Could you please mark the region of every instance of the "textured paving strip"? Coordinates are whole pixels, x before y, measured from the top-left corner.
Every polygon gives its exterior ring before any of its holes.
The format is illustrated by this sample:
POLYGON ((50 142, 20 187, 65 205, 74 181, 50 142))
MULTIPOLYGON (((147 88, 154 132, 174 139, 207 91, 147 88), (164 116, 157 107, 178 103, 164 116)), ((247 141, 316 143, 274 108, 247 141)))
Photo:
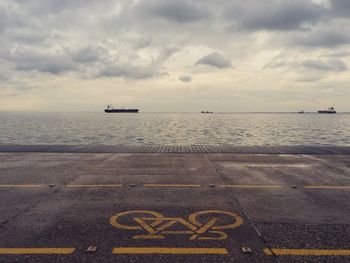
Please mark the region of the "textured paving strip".
POLYGON ((98 145, 94 146, 82 145, 18 145, 0 144, 0 152, 31 152, 76 153, 155 153, 169 153, 180 154, 197 153, 201 154, 206 153, 246 154, 350 154, 350 147, 330 146, 314 146, 310 147, 300 146, 238 146, 226 144, 214 145, 132 145, 98 145))

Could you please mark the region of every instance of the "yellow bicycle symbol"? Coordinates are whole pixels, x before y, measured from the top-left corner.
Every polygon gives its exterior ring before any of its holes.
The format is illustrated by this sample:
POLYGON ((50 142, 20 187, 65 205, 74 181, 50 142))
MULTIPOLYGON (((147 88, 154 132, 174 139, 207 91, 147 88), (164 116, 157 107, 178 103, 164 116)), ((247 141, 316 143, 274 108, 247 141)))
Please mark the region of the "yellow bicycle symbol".
POLYGON ((147 234, 136 235, 132 238, 139 239, 164 239, 166 235, 176 235, 185 234, 190 235, 189 240, 222 240, 227 238, 227 234, 221 230, 232 229, 238 227, 243 223, 243 219, 237 214, 231 212, 216 210, 209 210, 196 212, 190 215, 187 220, 181 217, 165 217, 161 214, 157 212, 144 210, 135 210, 118 213, 110 218, 110 224, 116 228, 130 230, 145 230, 147 234), (181 226, 181 230, 177 229, 181 226))

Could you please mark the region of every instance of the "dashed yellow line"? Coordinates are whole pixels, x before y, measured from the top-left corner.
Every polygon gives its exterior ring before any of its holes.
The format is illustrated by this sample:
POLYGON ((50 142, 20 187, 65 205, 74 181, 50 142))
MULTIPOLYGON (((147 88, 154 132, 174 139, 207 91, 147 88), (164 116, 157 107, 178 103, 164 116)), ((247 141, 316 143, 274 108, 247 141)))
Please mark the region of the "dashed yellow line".
POLYGON ((113 248, 112 253, 115 254, 220 254, 224 255, 228 254, 228 253, 227 249, 223 248, 192 248, 166 247, 116 247, 118 248, 113 248))
POLYGON ((75 248, 0 248, 0 254, 4 255, 7 254, 72 254, 75 250, 75 248))
POLYGON ((304 186, 304 188, 311 189, 350 189, 350 186, 328 186, 322 185, 324 186, 304 186))
POLYGON ((197 184, 144 184, 144 187, 201 187, 201 185, 197 184))
POLYGON ((122 184, 78 184, 80 185, 76 184, 72 184, 70 185, 66 185, 66 187, 71 188, 85 188, 83 187, 87 188, 92 187, 90 188, 97 187, 121 187, 124 185, 122 184))
POLYGON ((229 188, 280 188, 283 186, 277 185, 222 185, 225 186, 229 188))
POLYGON ((2 184, 1 183, 0 188, 33 188, 42 187, 46 187, 49 185, 35 184, 2 184))
POLYGON ((301 256, 350 256, 350 249, 279 249, 275 248, 271 249, 267 248, 264 248, 264 253, 267 255, 277 255, 284 256, 282 255, 301 256))

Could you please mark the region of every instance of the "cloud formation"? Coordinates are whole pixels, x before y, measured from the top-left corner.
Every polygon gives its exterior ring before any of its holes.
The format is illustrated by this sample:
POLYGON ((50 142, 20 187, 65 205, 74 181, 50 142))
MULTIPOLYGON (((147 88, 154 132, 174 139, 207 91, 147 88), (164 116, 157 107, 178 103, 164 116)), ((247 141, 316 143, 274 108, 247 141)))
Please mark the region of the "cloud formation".
POLYGON ((146 18, 158 18, 178 23, 187 23, 196 21, 203 20, 209 17, 209 12, 206 10, 205 5, 200 4, 194 1, 190 1, 182 0, 175 1, 153 0, 147 1, 141 1, 136 4, 137 13, 146 18))
POLYGON ((229 59, 226 58, 217 52, 213 52, 213 53, 207 55, 199 59, 195 64, 196 65, 200 65, 202 64, 212 66, 220 69, 227 68, 231 67, 231 63, 229 59))
MULTIPOLYGON (((350 99, 350 91, 346 90, 350 82, 348 74, 350 39, 350 0, 270 0, 204 1, 186 0, 173 1, 165 0, 106 0, 102 1, 82 0, 49 0, 41 1, 1 0, 0 4, 0 109, 7 109, 16 104, 16 98, 30 93, 35 105, 39 100, 44 105, 56 104, 55 97, 51 95, 44 98, 45 91, 50 94, 59 90, 62 97, 75 97, 70 91, 75 84, 75 91, 87 95, 85 88, 90 90, 89 96, 95 98, 106 87, 121 91, 128 103, 137 104, 138 100, 155 102, 162 100, 166 106, 173 103, 173 110, 177 107, 174 96, 181 98, 192 94, 194 98, 202 98, 206 101, 218 101, 223 110, 232 107, 232 103, 221 103, 234 94, 244 101, 242 93, 249 92, 244 105, 249 105, 248 101, 258 93, 262 108, 270 107, 271 98, 267 96, 277 90, 282 94, 288 94, 282 107, 292 107, 291 94, 306 96, 311 101, 309 90, 330 86, 345 92, 342 97, 350 99), (1 99, 2 94, 14 94, 12 103, 1 99), (21 89, 20 87, 39 87, 34 89, 21 89), (299 91, 297 85, 304 85, 299 91), (191 81, 191 85, 183 84, 191 81)), ((108 99, 108 95, 101 96, 101 102, 108 99)), ((150 108, 156 111, 156 107, 150 104, 150 108)))
POLYGON ((314 24, 324 16, 326 12, 325 8, 310 1, 299 0, 289 1, 276 0, 258 1, 253 1, 250 0, 246 1, 235 1, 231 8, 227 9, 226 14, 226 18, 232 18, 238 25, 238 27, 247 30, 271 30, 286 31, 300 29, 309 24, 314 24))
POLYGON ((347 71, 348 69, 347 65, 341 60, 339 59, 329 59, 327 60, 307 60, 302 63, 304 67, 314 69, 326 71, 347 71))
POLYGON ((192 81, 192 77, 187 75, 183 75, 179 77, 179 80, 183 82, 191 82, 192 81))

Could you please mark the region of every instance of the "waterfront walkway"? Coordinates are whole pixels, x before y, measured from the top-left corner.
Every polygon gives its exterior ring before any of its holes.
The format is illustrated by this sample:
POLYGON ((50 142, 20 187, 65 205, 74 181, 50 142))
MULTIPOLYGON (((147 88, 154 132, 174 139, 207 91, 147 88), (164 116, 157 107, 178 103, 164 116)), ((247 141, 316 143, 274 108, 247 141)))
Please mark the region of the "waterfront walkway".
POLYGON ((0 145, 0 262, 233 262, 350 262, 350 148, 344 147, 236 147, 228 145, 174 146, 101 146, 97 147, 79 146, 30 146, 0 145))

